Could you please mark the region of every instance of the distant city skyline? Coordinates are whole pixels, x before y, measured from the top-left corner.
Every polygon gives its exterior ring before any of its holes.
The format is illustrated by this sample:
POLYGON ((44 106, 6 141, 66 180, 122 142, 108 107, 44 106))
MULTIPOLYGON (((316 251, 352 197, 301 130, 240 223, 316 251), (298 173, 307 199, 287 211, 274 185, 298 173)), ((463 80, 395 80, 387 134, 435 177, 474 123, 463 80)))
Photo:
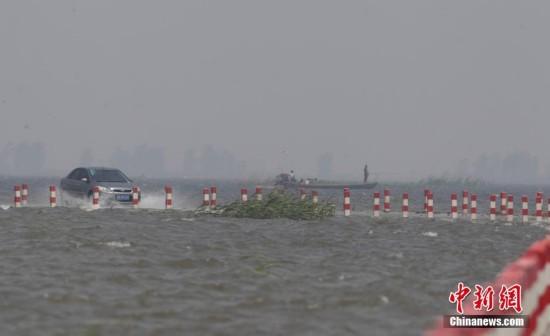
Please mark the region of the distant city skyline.
MULTIPOLYGON (((47 154, 43 143, 19 143, 8 145, 0 151, 0 175, 57 175, 62 176, 75 166, 111 166, 120 168, 132 176, 143 177, 215 178, 238 179, 263 179, 273 177, 280 172, 287 172, 291 169, 277 169, 265 167, 262 171, 256 167, 251 170, 247 167, 246 161, 240 159, 229 151, 210 145, 197 149, 190 149, 183 153, 181 166, 176 171, 167 167, 163 149, 142 144, 129 149, 117 147, 107 160, 96 160, 93 150, 85 147, 79 160, 75 160, 72 166, 60 169, 53 169, 46 167, 47 154)), ((494 154, 484 154, 472 159, 465 158, 456 163, 455 169, 427 175, 404 174, 398 172, 373 170, 371 164, 370 179, 381 181, 416 181, 430 177, 453 179, 473 178, 488 182, 509 183, 547 183, 550 179, 550 166, 542 165, 538 158, 527 152, 514 152, 504 155, 494 154)), ((327 152, 318 156, 316 169, 301 171, 295 169, 298 177, 317 177, 323 179, 354 179, 359 180, 362 169, 350 175, 341 175, 334 173, 335 155, 327 152)))
POLYGON ((362 167, 367 161, 373 178, 388 180, 416 180, 431 176, 465 175, 509 181, 550 181, 550 158, 544 138, 550 121, 550 47, 545 34, 550 30, 550 3, 539 1, 372 1, 357 2, 313 1, 185 1, 179 2, 134 0, 108 1, 58 0, 43 2, 22 0, 0 2, 0 40, 3 46, 0 61, 0 174, 62 174, 83 162, 121 166, 138 174, 172 176, 265 177, 294 168, 299 175, 362 179, 362 167))

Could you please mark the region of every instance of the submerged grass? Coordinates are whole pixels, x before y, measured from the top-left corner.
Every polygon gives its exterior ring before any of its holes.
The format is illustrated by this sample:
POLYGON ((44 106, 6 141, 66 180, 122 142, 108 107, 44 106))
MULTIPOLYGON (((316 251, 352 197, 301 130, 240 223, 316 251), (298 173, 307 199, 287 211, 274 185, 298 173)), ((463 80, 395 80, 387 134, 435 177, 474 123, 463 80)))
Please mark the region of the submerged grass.
POLYGON ((320 201, 316 204, 310 199, 303 200, 284 191, 280 190, 274 190, 264 197, 262 201, 254 200, 249 200, 248 202, 236 201, 224 206, 220 206, 214 210, 208 210, 204 208, 199 208, 197 214, 208 213, 224 217, 245 218, 266 219, 285 218, 297 220, 306 220, 321 219, 334 216, 336 207, 333 203, 320 201))

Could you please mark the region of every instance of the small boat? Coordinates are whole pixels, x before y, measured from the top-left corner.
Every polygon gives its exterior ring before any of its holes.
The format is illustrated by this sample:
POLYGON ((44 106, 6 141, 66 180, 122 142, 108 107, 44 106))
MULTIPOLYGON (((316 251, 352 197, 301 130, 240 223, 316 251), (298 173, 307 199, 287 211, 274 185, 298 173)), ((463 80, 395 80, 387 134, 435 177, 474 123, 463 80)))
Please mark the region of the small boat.
POLYGON ((275 187, 282 187, 286 189, 291 188, 314 189, 341 189, 346 188, 359 190, 364 189, 371 189, 377 186, 377 182, 365 183, 349 183, 320 181, 316 179, 307 179, 298 181, 289 174, 284 173, 277 176, 275 180, 275 187))

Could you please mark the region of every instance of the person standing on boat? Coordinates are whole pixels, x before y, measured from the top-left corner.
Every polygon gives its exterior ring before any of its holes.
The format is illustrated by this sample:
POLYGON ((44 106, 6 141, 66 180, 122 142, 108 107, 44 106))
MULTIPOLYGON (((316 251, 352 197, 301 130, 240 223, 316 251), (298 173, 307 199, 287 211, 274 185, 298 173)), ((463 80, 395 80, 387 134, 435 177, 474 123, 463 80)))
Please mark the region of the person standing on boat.
POLYGON ((366 185, 369 175, 368 168, 367 164, 365 164, 364 169, 364 181, 363 181, 366 185))
POLYGON ((291 182, 296 182, 296 178, 295 177, 294 172, 292 169, 290 172, 290 178, 291 182))

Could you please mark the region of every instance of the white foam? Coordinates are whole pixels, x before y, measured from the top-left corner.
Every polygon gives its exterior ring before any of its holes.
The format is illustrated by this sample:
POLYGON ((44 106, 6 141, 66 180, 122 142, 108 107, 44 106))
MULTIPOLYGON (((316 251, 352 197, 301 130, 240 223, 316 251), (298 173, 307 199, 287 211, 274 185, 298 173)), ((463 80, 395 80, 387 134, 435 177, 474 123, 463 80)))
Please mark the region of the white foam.
POLYGON ((426 232, 422 233, 423 236, 432 237, 437 237, 438 235, 438 233, 437 232, 433 232, 429 231, 430 232, 426 232))
POLYGON ((2 210, 8 210, 10 207, 10 205, 7 205, 1 204, 0 207, 2 210))
POLYGON ((131 247, 131 243, 127 242, 113 241, 109 241, 111 242, 102 243, 102 244, 110 247, 123 248, 127 247, 131 247))
POLYGON ((401 259, 405 256, 403 254, 402 252, 399 252, 395 253, 390 253, 389 256, 394 258, 401 259))

